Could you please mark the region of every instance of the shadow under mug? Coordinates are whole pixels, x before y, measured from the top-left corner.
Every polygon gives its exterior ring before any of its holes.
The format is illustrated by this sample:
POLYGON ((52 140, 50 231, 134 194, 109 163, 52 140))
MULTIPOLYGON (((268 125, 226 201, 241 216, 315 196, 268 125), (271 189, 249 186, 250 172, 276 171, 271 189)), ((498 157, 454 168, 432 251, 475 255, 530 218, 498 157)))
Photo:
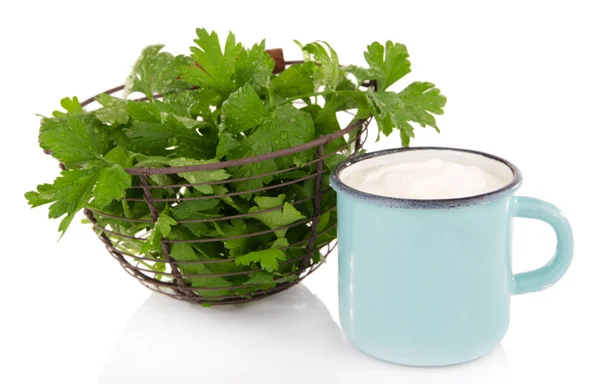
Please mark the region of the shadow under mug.
POLYGON ((345 334, 354 346, 365 353, 390 362, 420 366, 436 366, 456 364, 477 358, 492 350, 504 338, 509 322, 510 296, 542 290, 556 283, 568 269, 573 256, 573 234, 567 219, 555 206, 535 198, 514 196, 522 181, 521 173, 512 163, 495 156, 471 150, 429 147, 414 147, 378 151, 343 161, 331 174, 331 185, 337 192, 338 225, 340 322, 345 334), (344 172, 382 164, 422 161, 432 158, 475 166, 509 181, 503 188, 488 193, 463 198, 426 200, 384 197, 356 190, 344 183, 344 172), (511 265, 511 225, 513 217, 540 219, 551 225, 557 236, 557 249, 553 258, 542 268, 513 275, 511 265))

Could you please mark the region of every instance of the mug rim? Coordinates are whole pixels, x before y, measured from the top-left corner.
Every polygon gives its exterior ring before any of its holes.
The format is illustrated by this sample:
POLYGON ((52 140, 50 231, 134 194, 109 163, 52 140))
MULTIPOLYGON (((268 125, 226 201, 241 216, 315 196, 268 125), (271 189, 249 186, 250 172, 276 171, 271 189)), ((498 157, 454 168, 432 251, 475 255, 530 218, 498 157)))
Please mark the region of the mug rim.
POLYGON ((394 148, 376 151, 349 158, 341 162, 332 172, 330 178, 331 185, 338 193, 343 192, 362 200, 372 203, 391 207, 425 209, 431 209, 450 208, 474 205, 496 200, 504 196, 514 193, 522 185, 522 175, 519 169, 512 163, 498 156, 484 152, 475 150, 461 148, 426 146, 424 147, 404 147, 394 148), (373 158, 392 154, 420 150, 454 151, 483 156, 502 163, 510 169, 513 175, 512 179, 509 183, 498 189, 481 194, 457 198, 433 199, 421 199, 401 198, 378 195, 362 191, 351 187, 343 182, 340 178, 340 173, 347 168, 362 161, 373 158))

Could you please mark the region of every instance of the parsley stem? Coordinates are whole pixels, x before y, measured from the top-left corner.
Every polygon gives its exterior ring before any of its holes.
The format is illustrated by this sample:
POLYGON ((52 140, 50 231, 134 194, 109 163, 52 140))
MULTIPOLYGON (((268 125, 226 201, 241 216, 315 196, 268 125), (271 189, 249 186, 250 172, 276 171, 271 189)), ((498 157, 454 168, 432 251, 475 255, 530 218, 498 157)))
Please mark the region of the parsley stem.
POLYGON ((274 98, 273 89, 271 87, 267 87, 268 95, 268 106, 270 107, 272 106, 274 102, 274 98))
MULTIPOLYGON (((124 200, 121 200, 123 209, 126 217, 128 218, 132 218, 134 217, 133 214, 128 205, 128 202, 124 200)), ((126 194, 124 190, 122 193, 122 198, 126 198, 126 194)))
POLYGON ((276 105, 279 106, 295 101, 295 100, 304 99, 314 96, 323 96, 328 95, 334 92, 335 91, 325 91, 321 92, 317 92, 309 93, 292 97, 284 100, 276 105))
POLYGON ((358 91, 342 91, 330 90, 328 91, 316 92, 295 96, 284 100, 275 106, 279 106, 301 99, 305 99, 314 96, 325 96, 333 94, 336 94, 350 96, 361 93, 363 92, 358 91))

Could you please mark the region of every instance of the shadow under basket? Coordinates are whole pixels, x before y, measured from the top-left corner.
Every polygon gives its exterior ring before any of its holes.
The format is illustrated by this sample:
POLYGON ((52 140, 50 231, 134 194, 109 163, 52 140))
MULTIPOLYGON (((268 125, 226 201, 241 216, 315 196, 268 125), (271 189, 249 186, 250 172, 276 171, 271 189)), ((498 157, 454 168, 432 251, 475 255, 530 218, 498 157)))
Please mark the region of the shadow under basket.
MULTIPOLYGON (((88 208, 83 211, 109 252, 128 273, 150 289, 177 299, 195 303, 215 305, 243 303, 260 299, 284 290, 296 284, 319 267, 336 246, 336 233, 335 194, 328 182, 327 160, 343 152, 347 158, 358 154, 366 140, 369 119, 355 121, 345 128, 298 146, 258 156, 199 165, 163 168, 137 167, 125 169, 133 178, 133 183, 118 204, 147 205, 149 219, 134 219, 107 213, 95 208, 88 208), (286 193, 286 201, 302 212, 305 218, 284 226, 231 236, 199 236, 193 239, 177 239, 161 238, 160 243, 161 252, 155 255, 132 251, 131 242, 147 242, 163 208, 167 205, 172 207, 187 201, 241 199, 249 193, 259 194, 267 190, 271 194, 286 193), (203 260, 175 260, 170 252, 177 243, 187 243, 194 247, 222 246, 225 242, 245 239, 258 241, 283 230, 296 233, 285 247, 279 248, 286 253, 286 259, 279 262, 280 274, 272 283, 240 284, 230 283, 226 286, 193 286, 192 279, 220 277, 235 282, 250 278, 263 270, 259 265, 239 266, 235 263, 236 258, 218 253, 203 260), (302 165, 256 175, 199 183, 165 183, 160 181, 183 172, 195 172, 238 169, 242 167, 255 167, 261 170, 264 163, 304 153, 303 157, 311 160, 302 165), (264 183, 261 188, 230 191, 217 186, 265 178, 270 181, 264 183), (183 192, 203 185, 210 186, 214 193, 198 196, 188 196, 183 192), (125 225, 139 225, 140 231, 134 236, 121 233, 116 222, 121 222, 125 225), (289 191, 300 186, 305 193, 304 197, 289 191), (236 266, 236 271, 228 271, 225 263, 236 266), (204 270, 211 273, 197 273, 204 270)), ((177 219, 177 225, 187 226, 202 225, 222 226, 236 219, 252 220, 253 216, 283 209, 279 206, 274 208, 209 218, 177 219)), ((124 88, 117 87, 104 93, 114 93, 124 88)), ((94 101, 92 97, 81 104, 86 105, 94 101)))

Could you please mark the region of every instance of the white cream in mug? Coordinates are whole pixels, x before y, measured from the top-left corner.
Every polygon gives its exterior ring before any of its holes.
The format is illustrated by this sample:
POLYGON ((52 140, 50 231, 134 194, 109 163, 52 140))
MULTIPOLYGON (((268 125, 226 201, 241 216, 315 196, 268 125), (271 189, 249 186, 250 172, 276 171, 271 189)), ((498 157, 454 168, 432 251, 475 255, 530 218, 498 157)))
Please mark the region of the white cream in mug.
POLYGON ((382 164, 365 167, 351 172, 343 177, 344 183, 357 190, 377 195, 391 197, 411 199, 441 199, 458 198, 479 195, 499 189, 506 185, 508 181, 478 167, 470 165, 465 165, 439 159, 429 159, 420 161, 382 164))

